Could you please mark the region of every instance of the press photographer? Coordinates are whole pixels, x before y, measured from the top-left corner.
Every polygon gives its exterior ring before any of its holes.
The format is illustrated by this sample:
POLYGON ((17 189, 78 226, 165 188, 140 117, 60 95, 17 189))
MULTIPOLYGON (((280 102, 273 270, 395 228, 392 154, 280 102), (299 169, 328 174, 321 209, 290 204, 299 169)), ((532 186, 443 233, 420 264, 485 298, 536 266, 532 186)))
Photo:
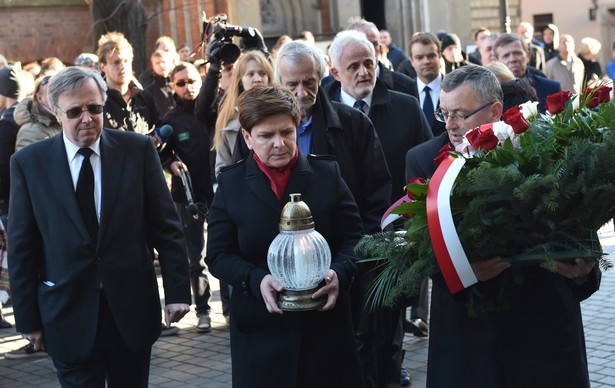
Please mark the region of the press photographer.
POLYGON ((209 165, 209 132, 206 123, 198 118, 195 113, 195 101, 202 84, 198 70, 191 63, 185 62, 176 66, 170 75, 176 106, 165 115, 161 129, 168 125, 172 127, 172 132, 166 140, 166 145, 160 152, 161 161, 167 170, 172 171, 172 194, 183 225, 187 243, 190 263, 190 277, 198 321, 196 327, 197 332, 207 332, 211 330, 210 307, 208 303, 211 293, 202 253, 204 246, 204 224, 206 216, 206 210, 213 197, 213 193, 209 165), (198 217, 194 217, 196 205, 200 210, 198 217), (192 186, 192 192, 188 189, 192 186))

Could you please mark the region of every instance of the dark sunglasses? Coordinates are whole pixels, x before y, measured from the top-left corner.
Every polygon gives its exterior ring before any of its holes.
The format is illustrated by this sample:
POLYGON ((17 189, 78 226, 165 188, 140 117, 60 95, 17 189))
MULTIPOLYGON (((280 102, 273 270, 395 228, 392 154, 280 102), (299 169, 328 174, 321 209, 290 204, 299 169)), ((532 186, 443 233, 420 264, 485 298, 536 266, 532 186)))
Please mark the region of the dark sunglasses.
POLYGON ((60 111, 66 114, 67 118, 74 119, 81 118, 84 111, 86 111, 92 116, 100 114, 103 112, 104 106, 96 104, 87 105, 86 110, 81 109, 81 107, 77 107, 69 109, 66 111, 60 111))
POLYGON ((175 85, 179 87, 183 87, 187 84, 193 85, 191 84, 193 84, 197 81, 193 79, 189 79, 187 80, 181 80, 175 83, 175 85))

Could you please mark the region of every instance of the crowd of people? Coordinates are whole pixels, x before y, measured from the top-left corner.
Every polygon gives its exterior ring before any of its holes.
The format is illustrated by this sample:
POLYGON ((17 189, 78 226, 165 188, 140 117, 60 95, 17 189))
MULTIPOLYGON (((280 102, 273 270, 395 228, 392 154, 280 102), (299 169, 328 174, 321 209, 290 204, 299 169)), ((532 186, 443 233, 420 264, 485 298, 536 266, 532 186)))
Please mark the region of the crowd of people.
POLYGON ((515 33, 493 33, 482 27, 475 32, 476 50, 467 56, 456 33, 415 32, 406 52, 392 42, 390 33, 357 16, 333 39, 325 54, 308 31, 295 40, 284 34, 270 51, 260 33, 242 40, 240 57, 232 61, 222 55, 224 43, 212 37, 206 41, 199 60, 188 46, 177 47, 170 37, 157 39, 148 70, 138 76, 132 69, 133 47, 121 32, 110 32, 100 37, 96 54, 82 53, 67 67, 57 57, 27 64, 0 62, 0 329, 13 327, 1 314, 2 303, 12 300, 17 329, 30 343, 5 355, 9 358, 52 357, 62 386, 147 386, 151 346, 159 335, 176 335, 180 329, 173 325, 195 306, 197 332, 211 332, 209 270, 220 282, 222 312, 230 329, 234 387, 390 387, 411 385, 411 372, 402 369, 404 332, 429 339, 427 387, 590 387, 579 303, 598 289, 600 270, 587 262, 557 263, 557 273, 539 267, 515 268, 498 258, 472 264, 480 292, 491 292, 490 281, 506 271, 522 271, 527 278, 506 312, 466 316, 466 294, 451 295, 440 277, 421 283, 419 296, 405 298, 393 306, 372 308, 367 302, 378 264, 361 261, 353 249, 361 235, 379 233, 382 214, 404 193, 404 185, 415 177, 429 178, 436 169, 434 158, 445 144, 458 145, 468 130, 501 119, 503 110, 528 100, 536 100, 544 113, 546 96, 564 89, 575 94, 609 81, 615 76, 615 58, 604 68, 597 60, 602 45, 594 38, 583 38, 577 52, 573 37, 549 23, 537 41, 532 24, 522 22, 515 33), (275 298, 285 287, 272 277, 267 266, 267 248, 277 234, 280 211, 293 192, 300 192, 310 207, 316 227, 332 248, 332 266, 314 298, 327 298, 322 310, 296 313, 282 312, 275 298), (165 304, 161 313, 154 266, 159 265, 164 280, 165 304), (542 324, 530 333, 519 331, 528 315, 542 324), (88 320, 88 331, 73 325, 88 320), (162 171, 172 177, 169 191, 162 171))

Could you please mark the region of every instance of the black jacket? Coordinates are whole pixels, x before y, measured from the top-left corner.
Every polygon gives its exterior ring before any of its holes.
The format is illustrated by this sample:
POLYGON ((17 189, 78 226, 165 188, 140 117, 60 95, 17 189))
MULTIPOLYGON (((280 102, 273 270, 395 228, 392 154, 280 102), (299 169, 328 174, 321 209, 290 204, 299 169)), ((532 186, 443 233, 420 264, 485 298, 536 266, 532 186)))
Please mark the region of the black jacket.
POLYGON ((142 94, 142 90, 135 84, 131 82, 130 89, 131 97, 128 103, 124 100, 120 92, 117 90, 109 88, 107 91, 107 100, 105 104, 104 115, 104 127, 145 134, 155 127, 159 121, 159 116, 155 106, 154 100, 150 97, 142 94))
POLYGON ((0 214, 4 214, 8 213, 10 185, 10 158, 15 152, 15 144, 18 131, 20 127, 15 121, 13 115, 17 103, 15 103, 2 112, 0 120, 0 214))
MULTIPOLYGON (((196 116, 194 111, 195 101, 182 101, 176 98, 176 107, 170 110, 163 119, 163 123, 173 126, 173 132, 168 139, 165 147, 160 154, 163 165, 167 165, 176 157, 186 164, 191 177, 193 193, 196 201, 209 205, 213 197, 213 191, 209 166, 210 147, 208 126, 196 116)), ((173 197, 176 202, 185 202, 186 200, 181 180, 173 174, 172 183, 172 189, 173 197)))
POLYGON ((314 154, 325 154, 334 155, 340 167, 342 176, 349 187, 358 205, 364 225, 366 233, 374 233, 379 230, 380 220, 387 208, 389 203, 391 188, 391 178, 382 148, 374 127, 368 118, 357 110, 340 103, 330 101, 324 90, 320 87, 312 115, 312 139, 310 152, 314 154))

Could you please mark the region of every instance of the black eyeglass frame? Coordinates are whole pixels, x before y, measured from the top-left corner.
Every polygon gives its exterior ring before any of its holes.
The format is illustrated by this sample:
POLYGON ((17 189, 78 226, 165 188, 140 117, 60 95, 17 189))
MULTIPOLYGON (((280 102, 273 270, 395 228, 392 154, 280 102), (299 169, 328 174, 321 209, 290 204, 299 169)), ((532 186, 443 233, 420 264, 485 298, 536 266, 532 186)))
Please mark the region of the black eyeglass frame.
POLYGON ((186 84, 192 85, 196 83, 197 81, 193 79, 190 79, 186 80, 181 80, 175 83, 175 85, 179 87, 183 87, 187 85, 186 84))
POLYGON ((77 119, 82 117, 83 112, 87 111, 90 116, 101 114, 104 110, 104 106, 99 104, 88 104, 85 110, 80 107, 76 107, 63 111, 58 108, 58 110, 66 115, 70 119, 77 119))
POLYGON ((434 113, 434 117, 439 121, 445 123, 448 119, 452 119, 458 122, 461 120, 466 121, 472 116, 476 114, 487 107, 493 104, 498 101, 494 101, 486 104, 471 112, 465 115, 453 114, 447 114, 446 117, 440 107, 434 113))

